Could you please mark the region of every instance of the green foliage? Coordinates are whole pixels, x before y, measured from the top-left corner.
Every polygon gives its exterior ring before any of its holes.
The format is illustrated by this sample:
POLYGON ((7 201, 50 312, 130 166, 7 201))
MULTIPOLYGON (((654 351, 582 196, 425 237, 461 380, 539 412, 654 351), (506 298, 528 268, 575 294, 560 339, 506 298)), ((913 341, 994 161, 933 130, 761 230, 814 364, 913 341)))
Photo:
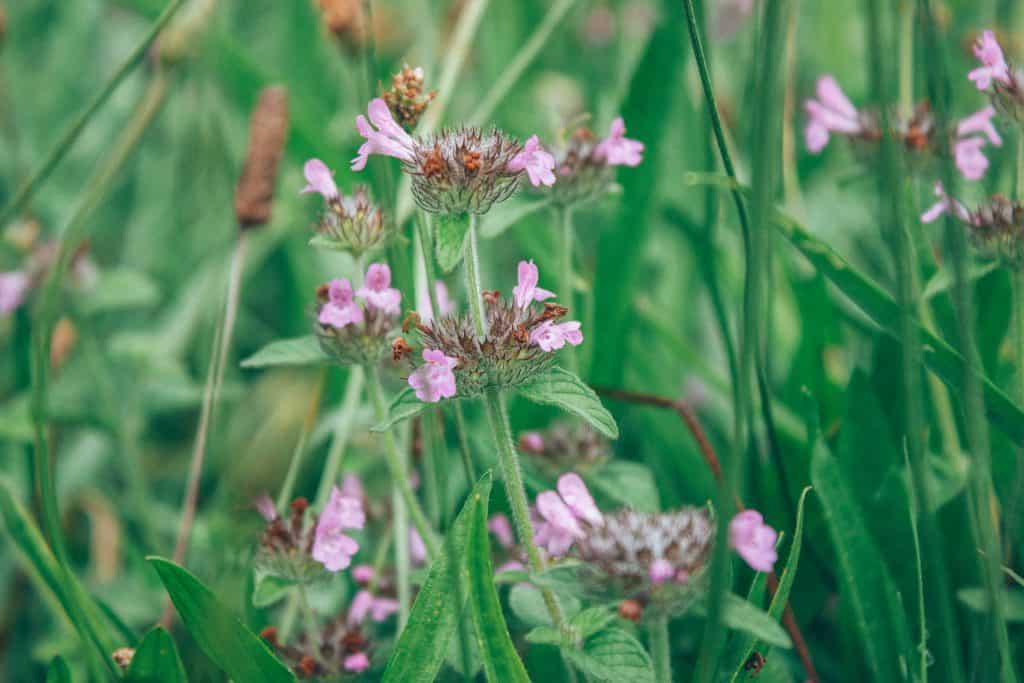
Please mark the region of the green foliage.
POLYGON ((618 427, 614 419, 601 403, 595 392, 576 375, 562 368, 556 367, 543 372, 517 388, 518 393, 534 403, 556 406, 585 420, 599 432, 609 438, 614 439, 618 437, 618 427))
POLYGON ((188 679, 173 639, 162 627, 156 627, 148 632, 136 649, 131 661, 126 678, 129 683, 186 683, 188 679))
POLYGON ((435 251, 438 264, 444 273, 449 273, 460 263, 463 257, 465 243, 471 220, 469 214, 446 214, 432 216, 435 229, 434 234, 435 251))

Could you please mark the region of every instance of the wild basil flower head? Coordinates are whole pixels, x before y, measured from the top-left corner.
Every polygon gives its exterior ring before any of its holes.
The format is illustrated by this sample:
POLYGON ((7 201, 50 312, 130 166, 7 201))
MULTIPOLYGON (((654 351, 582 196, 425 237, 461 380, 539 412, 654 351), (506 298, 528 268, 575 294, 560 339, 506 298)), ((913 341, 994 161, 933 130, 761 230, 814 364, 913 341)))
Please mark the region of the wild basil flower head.
POLYGON ((1024 71, 1015 65, 1007 62, 1000 44, 991 30, 985 30, 974 45, 974 53, 981 65, 970 72, 967 78, 974 83, 978 90, 988 94, 995 108, 1004 116, 1018 123, 1024 122, 1024 71))
POLYGON ((415 368, 407 380, 420 399, 427 402, 436 402, 444 398, 477 396, 491 388, 512 387, 526 382, 553 363, 555 352, 567 344, 578 345, 584 340, 577 321, 561 322, 569 309, 546 300, 555 297, 554 293, 538 287, 539 272, 532 262, 522 261, 518 268, 518 283, 510 300, 495 291, 483 293, 487 333, 482 339, 478 337, 471 317, 467 314, 453 313, 427 322, 416 317, 414 324, 422 351, 421 362, 404 339, 397 340, 393 350, 396 359, 408 358, 415 368))
POLYGON ((921 216, 922 222, 929 223, 948 213, 965 225, 970 242, 986 257, 999 259, 1004 265, 1015 270, 1024 269, 1024 202, 1011 200, 1000 194, 994 195, 973 211, 966 208, 963 204, 947 195, 941 183, 937 183, 935 189, 938 201, 921 216))
POLYGON ((587 423, 580 421, 565 421, 555 423, 542 433, 534 431, 521 433, 519 437, 519 447, 520 451, 533 457, 533 461, 549 473, 559 474, 572 470, 584 471, 599 466, 611 456, 610 442, 587 423))
POLYGON ((366 273, 363 286, 354 292, 351 282, 344 278, 336 279, 318 289, 317 321, 315 327, 321 348, 333 359, 342 364, 356 364, 375 363, 385 355, 388 347, 387 335, 395 328, 397 317, 400 312, 401 293, 391 286, 391 271, 385 263, 375 263, 370 265, 366 273))
POLYGON ((526 175, 533 186, 555 183, 553 157, 544 150, 534 135, 524 145, 494 128, 487 133, 475 128, 456 128, 419 138, 412 137, 394 119, 385 100, 378 98, 371 101, 368 107, 369 120, 361 115, 356 118, 357 129, 366 141, 359 149, 358 156, 352 160, 352 169, 358 171, 364 169, 370 155, 381 154, 399 159, 405 172, 410 176, 413 195, 419 207, 432 214, 484 214, 496 203, 508 199, 516 190, 522 177, 526 175))
POLYGON ((307 183, 300 193, 316 192, 325 199, 325 209, 317 225, 317 232, 327 247, 335 250, 351 252, 357 258, 368 251, 385 246, 390 237, 382 212, 370 199, 367 188, 357 185, 351 197, 340 194, 334 181, 332 172, 320 159, 309 159, 304 166, 304 173, 307 183))

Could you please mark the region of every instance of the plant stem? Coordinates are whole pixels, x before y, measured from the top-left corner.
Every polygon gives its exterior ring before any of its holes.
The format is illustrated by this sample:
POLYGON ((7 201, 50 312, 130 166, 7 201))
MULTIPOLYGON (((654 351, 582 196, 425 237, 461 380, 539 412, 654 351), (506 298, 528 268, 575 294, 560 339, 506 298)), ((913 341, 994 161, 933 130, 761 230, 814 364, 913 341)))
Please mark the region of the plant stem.
POLYGON ((303 613, 306 624, 306 636, 309 641, 316 644, 320 639, 319 628, 316 615, 308 599, 308 595, 304 584, 300 582, 296 586, 296 590, 303 613))
POLYGON ((305 453, 307 439, 313 428, 319 411, 326 377, 326 369, 321 369, 317 382, 316 389, 311 397, 305 417, 302 424, 300 434, 296 444, 280 491, 276 503, 277 511, 285 510, 291 498, 298 473, 305 453))
MULTIPOLYGON (((1013 329, 1012 336, 1012 355, 1016 369, 1015 388, 1016 394, 1015 398, 1019 405, 1024 406, 1024 270, 1010 269, 1011 287, 1011 313, 1013 329)), ((1013 564, 1013 551, 1019 526, 1020 504, 1021 495, 1024 490, 1024 443, 1018 443, 1016 447, 1016 478, 1007 510, 1005 524, 1004 553, 1008 566, 1013 564)), ((1019 132, 1017 140, 1017 152, 1015 185, 1017 201, 1024 200, 1024 132, 1019 132)))
MULTIPOLYGON (((528 565, 531 572, 535 574, 542 572, 546 566, 544 560, 535 544, 529 513, 529 508, 517 453, 513 441, 503 397, 498 390, 491 389, 483 396, 488 420, 494 438, 505 487, 518 537, 527 554, 528 565)), ((560 631, 564 631, 565 625, 564 616, 555 596, 550 589, 542 588, 541 593, 554 625, 560 631)))
POLYGON ((669 635, 668 618, 664 615, 659 615, 651 619, 648 626, 649 649, 653 660, 655 680, 658 683, 672 683, 671 655, 669 643, 669 635))
MULTIPOLYGON (((574 307, 574 281, 573 260, 575 239, 571 207, 557 207, 555 213, 561 228, 561 260, 559 276, 559 289, 561 298, 571 311, 574 307)), ((579 374, 578 359, 575 348, 568 344, 562 353, 562 360, 567 369, 575 374, 579 374)))
POLYGON ((392 503, 394 534, 393 538, 395 558, 397 586, 397 597, 399 604, 399 616, 398 621, 399 633, 403 630, 408 619, 411 600, 411 568, 409 548, 410 544, 408 520, 408 507, 405 502, 398 483, 394 483, 392 489, 392 503))
POLYGON ((471 314, 478 340, 482 340, 486 336, 487 328, 483 305, 479 273, 479 258, 477 240, 477 216, 469 213, 469 225, 463 261, 466 279, 467 295, 470 300, 471 314))
POLYGON ((469 125, 479 126, 488 118, 533 61, 556 27, 577 0, 557 0, 550 8, 544 18, 530 37, 504 69, 469 119, 469 125))
POLYGON ((153 42, 181 5, 184 0, 172 0, 156 20, 142 41, 138 44, 86 106, 64 131, 50 150, 42 163, 18 188, 13 198, 0 214, 0 227, 8 222, 23 209, 39 187, 49 176, 58 164, 69 151, 84 129, 125 78, 142 59, 153 42))
POLYGON ((441 497, 439 489, 437 473, 437 464, 442 455, 442 444, 438 431, 435 411, 427 410, 420 417, 420 424, 422 444, 422 478, 424 495, 428 517, 435 528, 441 528, 441 497))
POLYGON ((319 507, 327 501, 331 489, 336 483, 345 450, 350 434, 355 413, 358 408, 365 381, 365 375, 362 367, 353 365, 350 369, 340 412, 332 436, 332 440, 321 476, 314 504, 315 508, 319 507))
MULTIPOLYGON (((400 499, 405 503, 414 526, 422 538, 430 560, 436 559, 439 552, 439 542, 415 496, 409 481, 408 469, 390 428, 381 435, 385 443, 385 455, 392 480, 400 499)), ((387 416, 387 404, 384 397, 379 371, 376 366, 368 365, 364 367, 368 382, 368 388, 377 421, 384 421, 387 416)), ((396 536, 400 535, 396 527, 396 536)))

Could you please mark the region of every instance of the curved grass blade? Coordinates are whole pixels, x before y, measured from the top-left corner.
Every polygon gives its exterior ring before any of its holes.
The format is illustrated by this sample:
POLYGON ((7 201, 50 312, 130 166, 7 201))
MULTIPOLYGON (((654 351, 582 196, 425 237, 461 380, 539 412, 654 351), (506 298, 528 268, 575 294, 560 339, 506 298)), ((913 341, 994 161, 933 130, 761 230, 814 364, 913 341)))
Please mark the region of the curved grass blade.
POLYGON ((156 627, 148 632, 134 654, 127 675, 127 683, 188 683, 183 665, 174 642, 170 635, 162 627, 156 627))

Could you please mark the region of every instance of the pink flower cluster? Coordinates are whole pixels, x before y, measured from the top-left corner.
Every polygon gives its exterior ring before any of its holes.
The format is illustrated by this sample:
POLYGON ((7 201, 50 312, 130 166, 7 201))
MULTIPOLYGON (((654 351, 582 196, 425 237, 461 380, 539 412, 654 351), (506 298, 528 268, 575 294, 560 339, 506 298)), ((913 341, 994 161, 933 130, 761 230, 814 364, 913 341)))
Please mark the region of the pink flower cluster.
MULTIPOLYGON (((566 343, 577 346, 583 342, 583 336, 581 332, 581 324, 577 321, 558 322, 547 320, 534 327, 530 332, 530 343, 536 345, 546 352, 556 351, 564 347, 566 343)), ((532 261, 520 261, 518 265, 518 283, 513 289, 513 297, 517 307, 523 309, 528 307, 534 302, 541 302, 556 296, 554 292, 538 287, 539 273, 537 266, 532 261)))
POLYGON ((313 559, 323 564, 328 571, 337 572, 348 567, 352 557, 359 549, 358 543, 344 532, 350 529, 362 529, 366 521, 361 499, 343 493, 338 487, 333 487, 329 500, 320 515, 316 526, 312 554, 313 559))
POLYGON ((424 364, 410 375, 408 379, 409 386, 413 388, 418 399, 431 404, 456 395, 456 382, 453 370, 458 362, 456 358, 445 355, 443 351, 434 349, 425 349, 422 354, 424 364))
POLYGON ((992 87, 994 81, 1007 85, 1011 83, 1009 68, 1000 45, 991 30, 985 30, 976 42, 973 49, 975 56, 983 65, 969 72, 968 77, 976 86, 978 90, 985 91, 992 87))
POLYGON ((556 180, 553 170, 555 166, 555 161, 553 156, 542 148, 537 135, 533 135, 526 142, 522 150, 513 157, 507 165, 508 169, 514 171, 526 171, 530 182, 535 187, 541 185, 550 186, 554 184, 556 180))
POLYGON ((953 146, 954 156, 957 167, 967 180, 975 181, 980 179, 989 167, 989 161, 982 151, 987 142, 997 147, 1002 145, 1002 140, 992 123, 992 119, 996 113, 995 108, 990 105, 961 120, 957 127, 957 138, 953 146))
POLYGON ((595 526, 603 524, 603 518, 581 477, 575 473, 567 473, 558 478, 557 491, 546 491, 538 494, 532 512, 536 543, 547 550, 549 554, 556 557, 564 555, 572 545, 575 540, 583 538, 585 533, 581 522, 595 526))
POLYGON ((805 110, 808 117, 804 132, 806 146, 810 152, 816 154, 822 151, 829 141, 832 132, 848 135, 857 135, 865 131, 859 112, 842 90, 833 76, 826 75, 819 78, 816 85, 817 99, 810 99, 805 102, 805 110))
POLYGON ((363 286, 354 292, 350 281, 344 278, 332 280, 328 287, 328 301, 322 306, 318 315, 318 320, 321 324, 340 329, 351 324, 361 324, 364 319, 364 311, 355 298, 360 297, 368 310, 379 311, 387 315, 397 315, 400 311, 401 292, 391 286, 391 270, 385 263, 373 263, 368 267, 363 286))
POLYGON ((729 524, 728 533, 729 544, 752 569, 761 572, 769 572, 773 570, 774 564, 777 560, 777 553, 775 546, 778 536, 777 532, 771 527, 765 524, 761 513, 749 509, 736 514, 729 524))
POLYGON ((641 163, 644 144, 638 141, 626 138, 625 134, 626 130, 624 120, 620 115, 611 123, 608 136, 596 145, 594 155, 597 160, 605 163, 610 166, 622 165, 636 167, 641 163))

